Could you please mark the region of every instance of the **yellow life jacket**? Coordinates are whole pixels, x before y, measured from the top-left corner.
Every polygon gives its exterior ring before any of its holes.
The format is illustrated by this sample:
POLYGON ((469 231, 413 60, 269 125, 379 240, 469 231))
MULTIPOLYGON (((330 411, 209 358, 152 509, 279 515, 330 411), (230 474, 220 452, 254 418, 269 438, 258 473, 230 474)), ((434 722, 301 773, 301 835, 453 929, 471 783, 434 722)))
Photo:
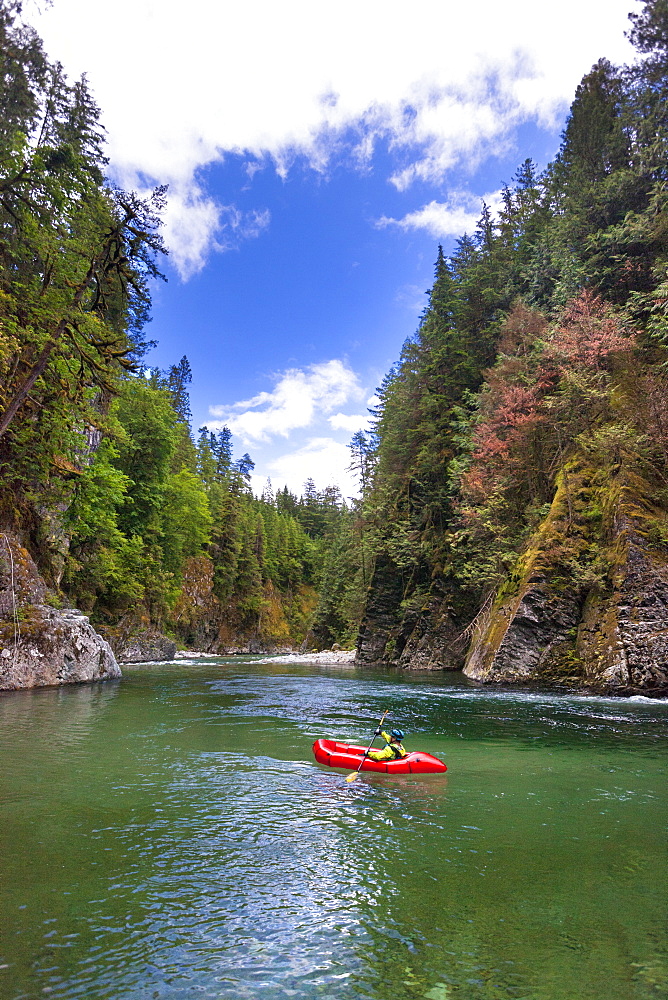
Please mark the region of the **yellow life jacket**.
POLYGON ((407 755, 407 752, 401 743, 402 742, 392 742, 392 736, 383 731, 381 734, 386 741, 387 745, 384 749, 387 750, 391 750, 393 754, 393 759, 401 759, 407 755))

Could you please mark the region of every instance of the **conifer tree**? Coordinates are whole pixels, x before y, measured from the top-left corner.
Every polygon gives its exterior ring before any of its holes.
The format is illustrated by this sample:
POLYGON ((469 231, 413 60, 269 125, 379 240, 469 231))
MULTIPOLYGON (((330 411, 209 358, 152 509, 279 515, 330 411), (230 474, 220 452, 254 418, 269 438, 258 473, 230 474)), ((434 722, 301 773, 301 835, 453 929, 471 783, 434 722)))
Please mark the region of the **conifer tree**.
POLYGON ((192 417, 188 387, 192 381, 192 373, 188 358, 184 355, 178 364, 169 367, 166 378, 166 387, 171 395, 172 405, 180 420, 186 424, 190 424, 192 417))

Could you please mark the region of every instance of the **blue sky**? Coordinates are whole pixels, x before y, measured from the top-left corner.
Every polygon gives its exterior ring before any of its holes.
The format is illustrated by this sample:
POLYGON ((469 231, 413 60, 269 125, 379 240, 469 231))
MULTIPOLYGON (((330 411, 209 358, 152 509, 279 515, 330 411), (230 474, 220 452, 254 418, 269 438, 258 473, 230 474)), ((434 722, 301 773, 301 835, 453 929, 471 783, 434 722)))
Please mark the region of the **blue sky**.
POLYGON ((528 155, 542 167, 554 156, 576 84, 600 56, 629 62, 634 56, 624 37, 628 11, 640 9, 637 0, 567 0, 543 8, 528 0, 411 0, 337 0, 258 0, 252 5, 209 0, 117 0, 112 7, 83 0, 54 0, 51 7, 26 4, 24 14, 44 38, 47 50, 74 78, 84 71, 102 111, 114 180, 140 190, 169 183, 165 235, 170 248, 166 284, 156 288, 149 336, 159 342, 148 362, 166 368, 186 354, 192 366, 191 402, 194 428, 230 425, 237 457, 248 451, 256 463, 254 486, 260 493, 267 478, 298 493, 308 476, 321 488, 336 482, 347 497, 357 488, 347 471, 347 442, 363 424, 373 392, 416 327, 432 277, 438 242, 451 251, 456 236, 474 228, 483 197, 493 206, 501 186, 528 155))

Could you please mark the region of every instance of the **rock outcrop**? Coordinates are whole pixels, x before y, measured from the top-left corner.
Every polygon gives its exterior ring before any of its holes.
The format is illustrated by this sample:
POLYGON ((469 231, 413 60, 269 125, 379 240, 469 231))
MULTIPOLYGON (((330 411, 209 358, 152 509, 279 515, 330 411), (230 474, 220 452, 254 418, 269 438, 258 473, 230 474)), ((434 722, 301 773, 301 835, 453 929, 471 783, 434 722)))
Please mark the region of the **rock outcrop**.
POLYGON ((459 638, 461 632, 447 594, 431 592, 412 602, 403 602, 404 583, 400 570, 386 557, 377 559, 357 643, 356 662, 361 665, 385 663, 409 670, 461 670, 464 661, 465 645, 459 638))
POLYGON ((0 655, 0 690, 9 690, 114 679, 121 677, 121 671, 108 643, 97 634, 86 617, 75 610, 61 612, 46 606, 32 605, 24 609, 19 622, 19 630, 15 638, 11 624, 9 631, 3 622, 0 655))
POLYGON ((410 630, 397 662, 398 666, 405 669, 420 670, 460 670, 463 664, 465 646, 460 640, 460 630, 455 623, 453 613, 446 600, 432 596, 421 610, 415 621, 410 623, 410 630))
POLYGON ((151 630, 146 630, 132 635, 115 646, 116 656, 121 663, 137 663, 165 661, 174 660, 177 648, 176 642, 161 634, 151 630))
POLYGON ((615 519, 615 531, 621 557, 612 574, 612 593, 607 600, 593 593, 585 604, 577 638, 576 651, 583 661, 585 679, 614 690, 668 691, 668 553, 648 544, 641 519, 622 506, 615 519))
POLYGON ((618 467, 612 475, 593 465, 584 454, 572 457, 560 471, 550 511, 526 543, 511 572, 491 600, 467 628, 463 601, 457 602, 456 589, 435 591, 433 582, 423 599, 404 600, 402 575, 389 559, 379 559, 372 581, 357 649, 356 664, 384 663, 411 670, 464 670, 465 676, 483 683, 518 684, 618 694, 668 693, 668 512, 656 504, 656 487, 632 469, 618 467))
POLYGON ((88 618, 75 609, 58 610, 45 603, 49 598, 49 592, 26 548, 14 534, 4 531, 0 536, 0 691, 120 678, 121 672, 110 646, 91 626, 88 618))
POLYGON ((620 475, 615 482, 602 484, 583 463, 573 462, 567 476, 562 476, 549 514, 520 559, 513 575, 501 588, 491 610, 474 635, 464 671, 467 676, 486 683, 540 682, 612 693, 660 693, 668 688, 668 516, 651 503, 649 491, 640 476, 620 475), (593 512, 601 515, 598 527, 593 512))
POLYGON ((401 603, 403 592, 401 574, 391 561, 378 556, 367 602, 365 616, 358 635, 356 661, 361 664, 372 664, 385 661, 393 661, 396 657, 397 633, 397 611, 401 603))

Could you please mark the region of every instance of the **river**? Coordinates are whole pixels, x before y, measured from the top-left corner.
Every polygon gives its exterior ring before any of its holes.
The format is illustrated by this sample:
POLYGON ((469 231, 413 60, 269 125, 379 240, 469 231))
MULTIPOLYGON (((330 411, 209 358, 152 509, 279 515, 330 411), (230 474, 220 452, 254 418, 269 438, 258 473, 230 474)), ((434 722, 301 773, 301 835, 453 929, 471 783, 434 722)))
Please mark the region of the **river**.
POLYGON ((123 682, 11 693, 0 697, 2 744, 0 874, 0 1000, 50 998, 98 1000, 279 1000, 651 1000, 668 995, 665 959, 668 702, 482 689, 457 676, 358 671, 350 667, 262 664, 236 659, 125 668, 123 682), (385 708, 406 733, 405 745, 437 754, 449 765, 447 775, 391 777, 373 774, 346 784, 345 773, 318 766, 311 755, 312 741, 324 735, 366 744, 385 708))

